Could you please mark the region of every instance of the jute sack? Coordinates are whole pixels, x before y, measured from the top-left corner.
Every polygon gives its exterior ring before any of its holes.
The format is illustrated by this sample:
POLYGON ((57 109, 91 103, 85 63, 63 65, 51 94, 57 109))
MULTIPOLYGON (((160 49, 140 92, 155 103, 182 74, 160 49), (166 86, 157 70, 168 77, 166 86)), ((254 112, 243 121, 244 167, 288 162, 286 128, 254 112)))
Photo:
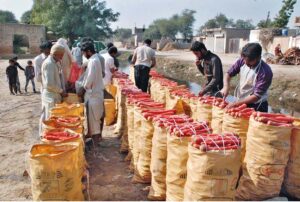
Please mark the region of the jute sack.
POLYGON ((217 134, 221 134, 222 132, 222 128, 223 120, 224 110, 222 108, 215 106, 213 106, 212 109, 212 115, 211 128, 213 129, 213 133, 217 134))
POLYGON ((197 106, 198 107, 197 112, 197 117, 196 121, 206 121, 210 123, 211 123, 212 117, 212 105, 210 104, 201 103, 199 102, 197 106))
POLYGON ((153 79, 151 79, 150 82, 151 85, 150 90, 151 97, 154 101, 159 102, 166 104, 166 88, 160 84, 159 80, 153 79))
POLYGON ((131 65, 129 68, 129 78, 135 85, 135 70, 134 66, 131 65))
POLYGON ((82 99, 76 94, 72 93, 68 93, 68 96, 67 97, 63 97, 63 102, 65 102, 69 104, 75 104, 82 103, 82 99))
POLYGON ((167 132, 166 128, 155 123, 154 126, 154 130, 152 142, 151 161, 150 169, 151 171, 151 185, 148 197, 149 200, 165 200, 166 198, 166 172, 167 150, 167 132))
MULTIPOLYGON (((127 128, 128 140, 128 144, 129 152, 127 157, 125 158, 128 160, 130 160, 132 157, 133 146, 134 132, 135 131, 134 126, 134 105, 130 103, 127 102, 126 104, 127 112, 127 128)), ((132 169, 131 166, 130 168, 132 169)))
POLYGON ((126 96, 121 92, 121 88, 122 87, 118 86, 117 97, 116 95, 117 105, 117 120, 116 127, 114 133, 119 135, 120 138, 127 129, 126 126, 127 126, 126 121, 126 96))
POLYGON ((109 84, 111 85, 107 85, 106 84, 105 89, 110 95, 113 95, 111 96, 115 99, 117 92, 117 87, 113 85, 109 84))
POLYGON ((78 145, 74 144, 50 145, 52 144, 39 144, 35 145, 31 148, 29 160, 32 189, 33 201, 45 201, 49 200, 64 201, 64 200, 71 201, 83 201, 84 197, 82 191, 82 186, 80 174, 80 170, 78 166, 78 156, 76 152, 78 151, 78 145))
POLYGON ((127 153, 129 151, 128 134, 127 116, 127 108, 126 103, 121 110, 125 110, 122 113, 124 117, 123 118, 122 124, 125 124, 122 126, 121 135, 122 135, 121 138, 121 143, 120 152, 123 153, 127 153))
POLYGON ((139 156, 140 150, 139 146, 140 146, 139 142, 140 140, 141 128, 142 116, 141 112, 140 112, 138 107, 134 105, 134 119, 133 126, 134 130, 133 140, 132 158, 132 162, 134 169, 135 170, 136 170, 139 156))
POLYGON ((64 104, 58 104, 53 108, 52 108, 50 112, 51 116, 77 116, 84 117, 84 104, 76 104, 68 105, 68 106, 64 104))
POLYGON ((104 100, 105 112, 105 125, 108 126, 112 125, 115 121, 116 117, 116 112, 115 101, 112 99, 106 99, 104 100))
POLYGON ((75 132, 75 133, 79 133, 79 134, 83 135, 83 131, 84 129, 82 124, 79 124, 75 126, 73 125, 64 125, 64 126, 57 124, 57 122, 53 119, 49 118, 51 119, 43 121, 43 131, 47 131, 60 128, 62 129, 64 128, 69 129, 75 132))
POLYGON ((151 175, 150 168, 151 160, 152 140, 154 129, 152 121, 147 120, 143 117, 141 117, 141 125, 139 137, 139 153, 137 167, 135 171, 135 174, 134 179, 136 182, 143 183, 150 183, 151 181, 151 175))
POLYGON ((199 149, 194 148, 192 145, 189 145, 188 152, 189 150, 189 156, 187 164, 187 179, 184 190, 184 201, 229 201, 234 200, 235 196, 237 182, 238 180, 241 163, 239 162, 240 156, 240 149, 234 150, 216 151, 204 152, 199 149))
POLYGON ((243 174, 239 182, 236 197, 239 200, 263 200, 275 197, 279 195, 284 176, 284 171, 286 167, 290 151, 290 147, 291 127, 280 127, 268 125, 257 121, 251 116, 247 135, 246 148, 246 154, 243 165, 243 174))
POLYGON ((291 138, 291 151, 289 159, 285 173, 284 184, 284 191, 290 196, 299 199, 300 197, 300 121, 296 121, 298 122, 294 122, 295 128, 293 128, 291 138))
POLYGON ((245 156, 246 150, 246 143, 247 135, 249 124, 249 119, 238 117, 236 118, 226 113, 224 113, 223 118, 222 131, 223 133, 227 132, 231 132, 236 134, 240 137, 241 141, 241 162, 243 162, 245 156))
POLYGON ((195 120, 199 119, 198 118, 198 114, 197 112, 198 108, 199 100, 195 98, 190 98, 189 104, 191 109, 191 118, 195 120))
POLYGON ((184 198, 184 188, 186 180, 187 168, 186 166, 188 158, 188 145, 190 138, 191 137, 182 136, 184 137, 178 137, 174 135, 170 135, 168 132, 167 139, 167 162, 166 185, 167 189, 166 196, 166 200, 169 201, 182 201, 184 198))
POLYGON ((78 143, 78 162, 79 166, 78 166, 81 171, 82 175, 85 172, 87 163, 86 162, 84 154, 84 143, 82 134, 76 133, 70 130, 66 129, 53 129, 46 132, 53 132, 66 131, 70 133, 72 135, 77 136, 79 137, 68 140, 48 140, 44 138, 42 138, 42 142, 46 144, 52 144, 57 145, 61 144, 74 143, 78 143))

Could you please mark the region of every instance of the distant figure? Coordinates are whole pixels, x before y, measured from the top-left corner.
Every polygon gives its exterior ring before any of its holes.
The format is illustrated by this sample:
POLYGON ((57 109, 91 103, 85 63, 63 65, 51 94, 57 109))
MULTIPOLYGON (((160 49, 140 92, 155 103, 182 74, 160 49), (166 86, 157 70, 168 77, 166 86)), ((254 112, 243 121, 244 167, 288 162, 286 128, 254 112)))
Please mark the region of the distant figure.
POLYGON ((25 69, 26 82, 25 89, 26 94, 27 92, 27 88, 29 81, 31 81, 33 89, 33 92, 36 93, 34 78, 35 78, 35 71, 31 61, 30 59, 27 63, 27 65, 25 69))
MULTIPOLYGON (((114 47, 114 44, 110 42, 108 44, 107 42, 106 49, 103 50, 98 53, 102 55, 109 52, 107 51, 112 47, 114 47)), ((113 58, 114 60, 114 64, 116 68, 119 68, 119 62, 117 58, 118 57, 121 55, 119 51, 113 58)))
POLYGON ((268 90, 272 82, 273 74, 270 66, 261 59, 262 49, 261 45, 257 43, 248 43, 242 48, 241 58, 236 61, 228 71, 225 75, 224 83, 224 87, 221 92, 225 98, 229 92, 230 82, 232 78, 239 74, 239 83, 236 92, 237 92, 236 96, 239 100, 226 106, 230 108, 244 104, 247 104, 247 107, 256 109, 254 111, 268 112, 268 90))
POLYGON ((283 55, 282 51, 281 50, 281 45, 279 44, 275 47, 275 51, 273 52, 275 52, 275 56, 278 57, 282 57, 283 55))
POLYGON ((105 76, 103 80, 104 84, 104 86, 110 85, 111 83, 112 77, 112 73, 117 70, 117 67, 115 66, 114 59, 115 55, 117 55, 118 51, 116 47, 112 46, 108 51, 108 52, 102 55, 105 60, 105 76))
POLYGON ((77 64, 81 67, 82 65, 83 60, 82 57, 82 53, 80 47, 80 42, 78 42, 76 46, 76 47, 73 48, 71 52, 77 64))
POLYGON ((37 82, 41 83, 42 81, 42 79, 41 68, 44 61, 50 54, 51 46, 52 48, 52 44, 49 40, 48 42, 45 42, 40 45, 40 54, 34 58, 34 62, 33 60, 35 71, 35 77, 37 82))
POLYGON ((223 72, 222 63, 220 59, 217 55, 210 52, 202 42, 197 41, 192 44, 191 50, 194 54, 196 57, 196 65, 202 75, 206 77, 207 81, 203 89, 200 91, 199 96, 207 95, 214 96, 218 96, 218 97, 222 96, 219 92, 223 87, 223 72))
POLYGON ((17 76, 18 74, 17 69, 15 65, 15 63, 13 59, 10 59, 9 61, 9 65, 6 69, 6 74, 8 79, 9 85, 10 94, 13 95, 17 94, 17 76))
POLYGON ((150 69, 154 67, 156 65, 155 52, 150 46, 152 41, 150 39, 146 39, 143 46, 136 48, 133 55, 131 63, 132 65, 133 63, 135 71, 134 69, 135 82, 136 86, 144 92, 147 92, 149 79, 149 75, 150 69))
MULTIPOLYGON (((18 58, 17 56, 13 58, 15 65, 15 66, 23 71, 25 71, 25 69, 17 62, 18 58)), ((22 93, 21 90, 20 81, 19 80, 18 69, 17 71, 17 89, 20 94, 22 93)))

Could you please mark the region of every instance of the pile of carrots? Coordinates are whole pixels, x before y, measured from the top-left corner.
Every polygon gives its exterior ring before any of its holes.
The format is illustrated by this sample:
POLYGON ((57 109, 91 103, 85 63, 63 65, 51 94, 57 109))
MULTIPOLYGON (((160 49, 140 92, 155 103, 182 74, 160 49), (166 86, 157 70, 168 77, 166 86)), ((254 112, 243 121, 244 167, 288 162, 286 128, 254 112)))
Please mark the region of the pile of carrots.
POLYGON ((124 79, 127 79, 128 77, 128 75, 124 73, 119 71, 115 71, 113 74, 113 78, 117 78, 122 79, 120 78, 124 79))
POLYGON ((215 98, 214 102, 213 100, 213 105, 222 109, 223 109, 228 105, 228 101, 227 103, 223 98, 215 98))
POLYGON ((274 126, 283 127, 291 127, 293 126, 294 118, 286 116, 287 115, 281 114, 274 114, 259 112, 255 112, 254 111, 253 116, 255 120, 260 122, 263 123, 274 126))
POLYGON ((208 123, 206 122, 198 122, 192 121, 194 122, 189 122, 182 124, 175 124, 171 125, 168 127, 170 134, 180 137, 198 135, 207 133, 211 133, 212 132, 211 128, 208 127, 208 123))
POLYGON ((252 114, 255 110, 252 108, 247 108, 247 105, 245 104, 244 104, 240 105, 240 106, 228 109, 226 109, 225 113, 229 114, 234 117, 237 118, 244 118, 249 119, 252 114))
POLYGON ((79 138, 79 136, 78 134, 74 134, 64 129, 52 129, 54 130, 47 131, 43 133, 43 138, 47 140, 54 140, 52 141, 61 140, 70 140, 74 139, 79 138))
POLYGON ((239 137, 235 134, 229 133, 225 133, 227 134, 205 134, 197 135, 193 137, 191 142, 192 146, 204 152, 211 151, 219 151, 230 150, 239 149, 241 145, 241 141, 239 137))
POLYGON ((216 97, 208 96, 201 96, 203 97, 199 97, 199 101, 204 104, 206 104, 213 105, 213 104, 216 99, 216 97))

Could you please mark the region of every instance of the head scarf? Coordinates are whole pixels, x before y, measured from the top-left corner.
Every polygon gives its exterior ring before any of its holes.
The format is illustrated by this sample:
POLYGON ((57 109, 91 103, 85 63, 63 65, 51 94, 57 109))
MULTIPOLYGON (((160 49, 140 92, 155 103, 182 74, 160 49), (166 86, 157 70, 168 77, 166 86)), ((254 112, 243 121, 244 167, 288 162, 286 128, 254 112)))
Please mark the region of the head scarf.
POLYGON ((64 46, 58 44, 54 44, 56 45, 53 45, 51 49, 50 54, 52 54, 52 55, 56 53, 63 53, 64 54, 65 53, 65 49, 64 46))

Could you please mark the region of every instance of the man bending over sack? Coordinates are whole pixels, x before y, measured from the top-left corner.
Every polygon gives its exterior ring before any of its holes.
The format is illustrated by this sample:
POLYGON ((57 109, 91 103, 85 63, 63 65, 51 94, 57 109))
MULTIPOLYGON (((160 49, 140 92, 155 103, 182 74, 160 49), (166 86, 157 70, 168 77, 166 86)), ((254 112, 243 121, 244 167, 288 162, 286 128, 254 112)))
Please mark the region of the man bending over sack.
POLYGON ((231 67, 225 75, 224 82, 224 87, 221 92, 225 98, 228 94, 230 85, 231 78, 238 74, 240 75, 239 82, 236 90, 237 94, 235 95, 239 100, 227 106, 230 108, 243 104, 247 104, 248 108, 253 108, 257 111, 268 112, 268 104, 267 99, 268 97, 267 92, 272 82, 273 74, 271 69, 269 65, 264 62, 261 58, 262 51, 262 47, 257 43, 249 43, 242 48, 241 58, 237 60, 235 64, 231 67))

